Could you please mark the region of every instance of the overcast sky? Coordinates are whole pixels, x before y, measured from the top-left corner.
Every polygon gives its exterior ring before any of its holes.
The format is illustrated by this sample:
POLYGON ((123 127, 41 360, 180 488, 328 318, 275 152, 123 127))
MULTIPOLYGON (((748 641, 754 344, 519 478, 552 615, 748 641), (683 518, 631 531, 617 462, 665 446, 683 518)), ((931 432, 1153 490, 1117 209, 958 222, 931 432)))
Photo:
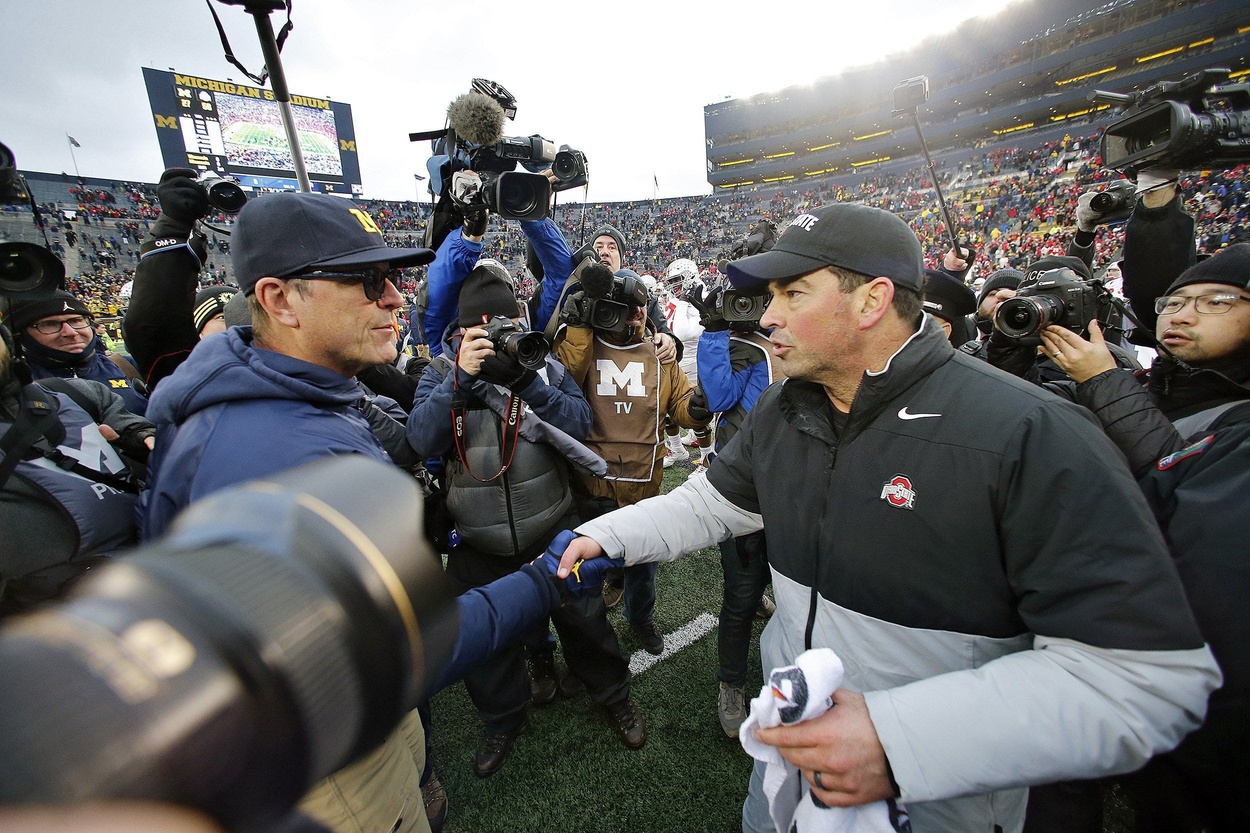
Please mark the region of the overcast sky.
MULTIPOLYGON (((590 201, 649 198, 658 180, 660 197, 708 193, 702 111, 706 104, 799 84, 902 51, 931 33, 947 32, 965 19, 1000 10, 1006 0, 898 0, 770 3, 698 0, 635 0, 620 4, 555 1, 537 4, 499 0, 417 3, 405 0, 296 0, 283 60, 291 93, 343 101, 352 105, 364 192, 369 197, 410 200, 418 195, 413 173, 424 173, 430 144, 408 142, 411 131, 443 128, 448 101, 468 89, 473 76, 503 83, 518 99, 518 118, 506 126, 508 136, 536 133, 585 151, 591 164, 590 201)), ((0 53, 0 141, 12 148, 21 169, 73 172, 67 132, 83 145, 74 150, 81 175, 155 182, 163 168, 141 66, 252 84, 226 60, 204 0, 13 0, 4 2, 6 45, 0 53)), ((255 74, 263 64, 252 18, 239 7, 215 4, 237 57, 255 74)), ((286 16, 274 14, 275 31, 286 16)))

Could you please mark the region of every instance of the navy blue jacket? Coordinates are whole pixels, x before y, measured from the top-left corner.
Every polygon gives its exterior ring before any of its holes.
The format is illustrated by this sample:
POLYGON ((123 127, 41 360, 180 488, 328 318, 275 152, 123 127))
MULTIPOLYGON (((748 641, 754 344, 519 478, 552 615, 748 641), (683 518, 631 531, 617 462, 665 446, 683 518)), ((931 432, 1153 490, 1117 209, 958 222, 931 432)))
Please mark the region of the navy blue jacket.
POLYGON ((21 337, 28 364, 35 380, 49 377, 90 379, 101 383, 123 399, 127 410, 140 416, 145 416, 149 400, 133 388, 120 368, 107 357, 105 348, 100 338, 96 335, 81 353, 75 354, 52 349, 38 343, 24 333, 21 337))

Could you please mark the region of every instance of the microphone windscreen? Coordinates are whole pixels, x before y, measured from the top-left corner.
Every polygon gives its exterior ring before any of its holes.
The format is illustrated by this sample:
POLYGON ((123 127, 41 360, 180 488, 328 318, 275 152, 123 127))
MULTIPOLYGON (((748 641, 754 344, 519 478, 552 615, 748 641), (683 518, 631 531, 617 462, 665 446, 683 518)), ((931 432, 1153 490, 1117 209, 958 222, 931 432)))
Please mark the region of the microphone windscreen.
POLYGON ((504 119, 502 107, 493 99, 480 93, 467 93, 461 95, 450 103, 447 113, 449 123, 459 138, 478 146, 488 146, 496 144, 502 138, 504 119))
POLYGON ((580 276, 580 280, 583 290, 588 298, 595 300, 605 298, 611 293, 614 277, 610 268, 603 263, 595 263, 585 267, 580 276))

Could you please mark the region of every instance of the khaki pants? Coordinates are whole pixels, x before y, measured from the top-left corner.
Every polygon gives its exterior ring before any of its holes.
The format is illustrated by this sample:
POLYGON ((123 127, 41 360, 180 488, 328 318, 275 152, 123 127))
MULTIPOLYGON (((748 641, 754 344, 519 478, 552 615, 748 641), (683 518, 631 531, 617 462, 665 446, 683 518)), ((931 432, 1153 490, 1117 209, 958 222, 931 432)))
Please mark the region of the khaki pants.
POLYGON ((414 709, 400 724, 381 746, 369 755, 337 772, 315 785, 300 803, 298 810, 336 833, 430 833, 419 782, 424 765, 424 734, 418 713, 414 709))

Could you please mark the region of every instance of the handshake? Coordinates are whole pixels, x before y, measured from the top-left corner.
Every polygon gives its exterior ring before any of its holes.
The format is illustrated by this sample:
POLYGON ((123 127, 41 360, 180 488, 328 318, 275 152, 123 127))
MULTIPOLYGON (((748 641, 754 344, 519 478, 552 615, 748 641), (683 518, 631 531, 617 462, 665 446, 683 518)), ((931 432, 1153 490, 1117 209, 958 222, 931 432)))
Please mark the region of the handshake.
POLYGON ((572 562, 564 578, 559 577, 559 570, 562 558, 569 546, 578 536, 569 529, 558 534, 544 553, 532 562, 537 566, 544 568, 556 583, 562 596, 567 600, 581 598, 589 593, 599 592, 602 588, 605 575, 609 569, 622 567, 623 559, 595 558, 588 560, 579 558, 572 562))

